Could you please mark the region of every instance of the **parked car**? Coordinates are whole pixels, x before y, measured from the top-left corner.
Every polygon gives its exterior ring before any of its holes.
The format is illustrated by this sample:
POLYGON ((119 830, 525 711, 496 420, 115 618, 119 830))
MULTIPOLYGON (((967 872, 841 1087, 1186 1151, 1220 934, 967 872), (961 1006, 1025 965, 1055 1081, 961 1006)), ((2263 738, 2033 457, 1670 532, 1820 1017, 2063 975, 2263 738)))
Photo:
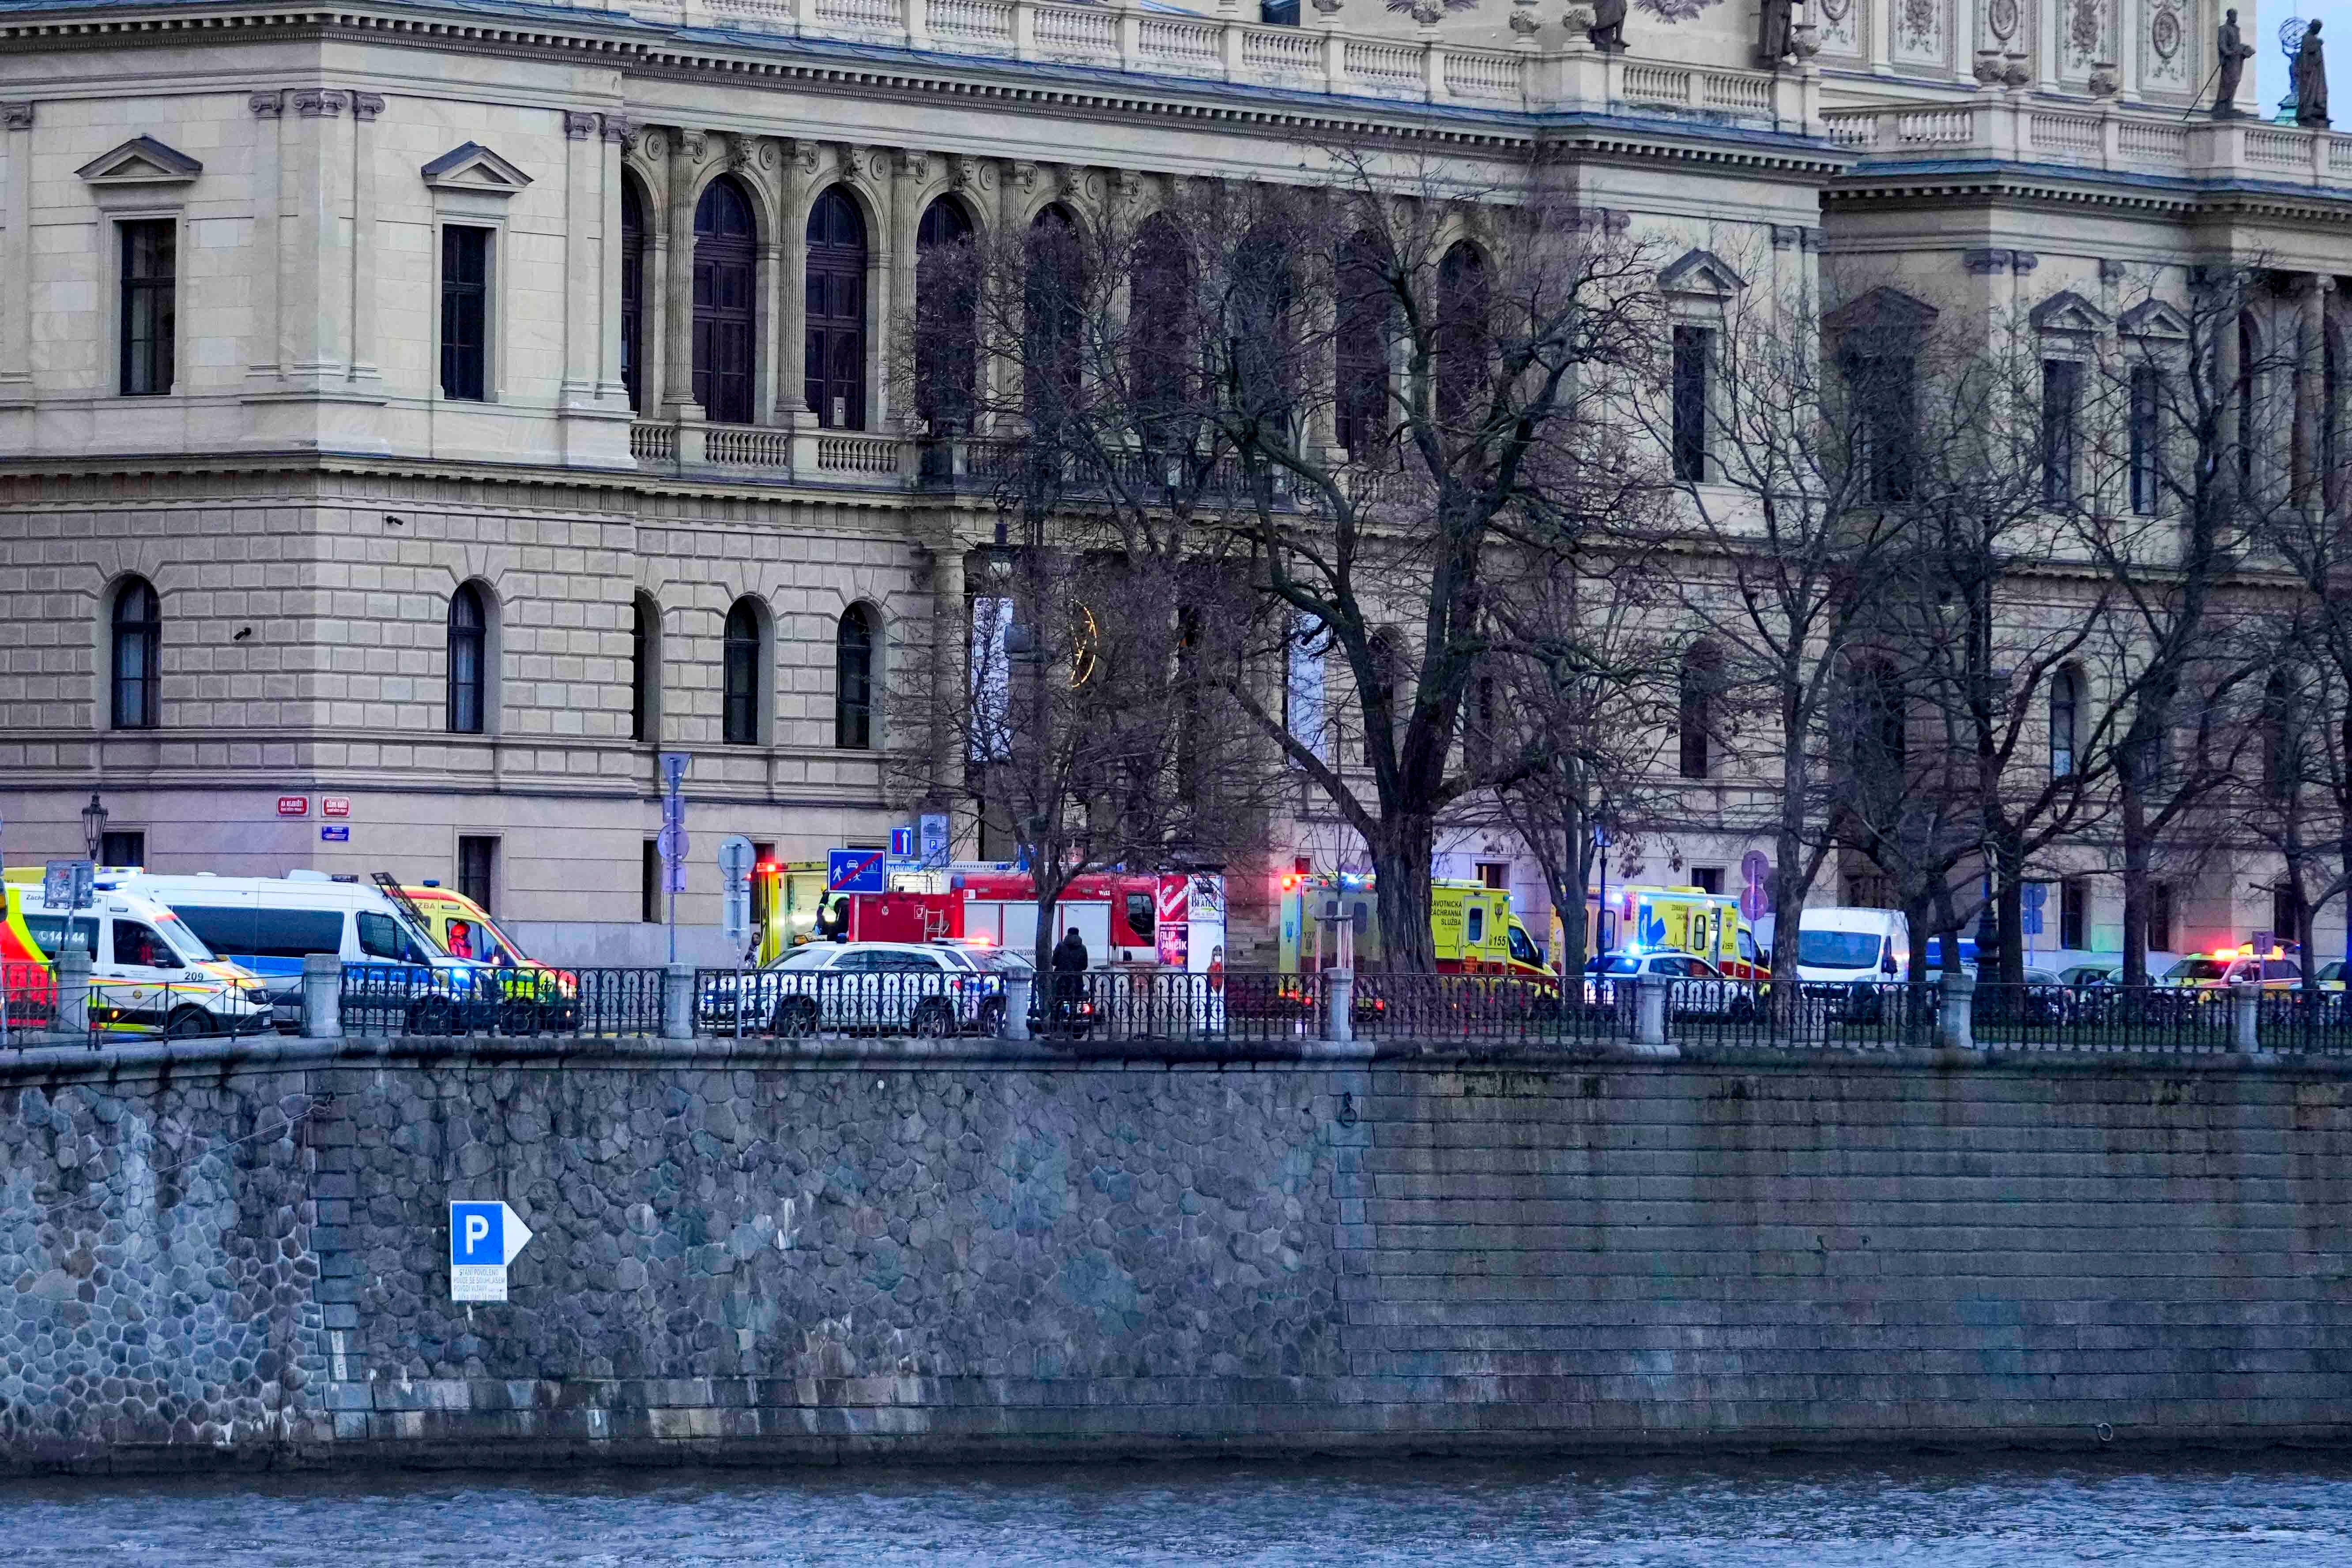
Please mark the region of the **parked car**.
POLYGON ((697 1010, 702 1027, 725 1032, 740 1028, 795 1037, 822 1032, 865 1032, 943 1037, 959 1034, 996 1032, 1004 1014, 1003 956, 985 971, 961 947, 897 942, 824 942, 794 948, 765 967, 738 975, 716 971, 706 975, 697 1010))
POLYGON ((2346 988, 2346 962, 2338 960, 2324 964, 2317 970, 2315 978, 2316 984, 2323 992, 2342 993, 2346 988))
POLYGON ((1706 959, 1683 952, 1612 952, 1588 961, 1583 995, 1589 1006, 1616 998, 1618 986, 1649 977, 1673 982, 1668 1005, 1675 1016, 1745 1018, 1754 1016, 1757 992, 1747 984, 1728 979, 1706 959))

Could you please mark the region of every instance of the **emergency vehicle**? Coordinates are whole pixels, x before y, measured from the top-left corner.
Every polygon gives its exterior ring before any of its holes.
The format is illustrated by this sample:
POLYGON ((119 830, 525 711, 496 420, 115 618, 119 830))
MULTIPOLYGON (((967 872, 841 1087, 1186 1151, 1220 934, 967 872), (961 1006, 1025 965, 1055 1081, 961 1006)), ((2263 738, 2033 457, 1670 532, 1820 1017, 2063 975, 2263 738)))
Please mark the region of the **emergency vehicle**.
MULTIPOLYGON (((1359 968, 1377 968, 1381 951, 1377 895, 1372 876, 1290 874, 1282 877, 1279 908, 1279 968, 1284 973, 1309 973, 1335 966, 1339 960, 1338 926, 1345 920, 1354 930, 1354 961, 1359 968)), ((1472 881, 1440 879, 1432 883, 1432 932, 1438 971, 1554 979, 1531 935, 1512 910, 1508 892, 1472 881)))
MULTIPOLYGON (((762 862, 754 868, 752 893, 758 963, 765 965, 797 945, 814 941, 923 942, 952 941, 1030 953, 1036 944, 1034 879, 1019 868, 990 862, 890 873, 890 889, 877 893, 829 892, 823 864, 762 862)), ((1076 877, 1060 894, 1049 946, 1073 928, 1080 933, 1094 966, 1223 972, 1226 940, 1223 879, 1214 872, 1105 872, 1076 877)))
POLYGON ((1727 979, 1747 982, 1769 981, 1770 974, 1760 960, 1753 930, 1740 912, 1735 895, 1710 893, 1695 886, 1660 887, 1632 886, 1610 889, 1616 945, 1621 951, 1639 952, 1671 951, 1689 953, 1708 961, 1727 979))

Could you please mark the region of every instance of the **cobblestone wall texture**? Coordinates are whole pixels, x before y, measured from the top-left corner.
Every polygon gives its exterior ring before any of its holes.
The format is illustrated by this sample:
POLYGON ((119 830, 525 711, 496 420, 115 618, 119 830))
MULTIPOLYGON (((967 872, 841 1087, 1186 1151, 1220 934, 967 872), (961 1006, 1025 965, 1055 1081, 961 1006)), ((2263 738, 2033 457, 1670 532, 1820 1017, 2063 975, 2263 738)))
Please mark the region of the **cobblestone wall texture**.
POLYGON ((2053 1064, 1962 1068, 1738 1060, 1448 1066, 911 1064, 900 1057, 786 1066, 621 1062, 587 1050, 561 1066, 471 1059, 220 1071, 210 1083, 0 1086, 0 1453, 9 1464, 790 1457, 1816 1442, 2342 1439, 2352 1429, 2352 1079, 2333 1070, 2053 1064), (503 1306, 449 1302, 444 1205, 501 1196, 535 1229, 503 1306))

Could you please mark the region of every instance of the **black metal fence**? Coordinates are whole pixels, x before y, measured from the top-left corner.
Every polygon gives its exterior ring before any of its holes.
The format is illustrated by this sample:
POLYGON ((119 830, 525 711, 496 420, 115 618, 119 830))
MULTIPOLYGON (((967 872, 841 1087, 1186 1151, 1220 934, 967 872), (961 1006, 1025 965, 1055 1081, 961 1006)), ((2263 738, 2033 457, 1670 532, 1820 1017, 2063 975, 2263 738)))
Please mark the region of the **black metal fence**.
POLYGON ((193 979, 98 977, 49 962, 12 961, 0 964, 0 1043, 21 1049, 79 1040, 95 1050, 111 1043, 160 1039, 190 1040, 265 1033, 274 1028, 268 994, 257 984, 204 974, 193 979))
POLYGON ((1001 1033, 1008 1002, 1001 976, 930 970, 809 970, 789 967, 760 970, 701 969, 695 973, 693 1016, 699 1033, 796 1038, 821 1035, 898 1036, 941 1038, 1001 1033))
POLYGON ((1663 1025, 1666 1040, 1760 1047, 1874 1049, 1931 1045, 1939 1001, 1934 988, 1870 983, 1787 986, 1713 979, 1671 981, 1666 994, 1663 1025))
POLYGON ((1629 1037, 1634 1028, 1634 986, 1608 981, 1561 985, 1507 975, 1360 973, 1355 979, 1351 1016, 1355 1037, 1368 1041, 1417 1039, 1437 1042, 1595 1042, 1629 1037))
POLYGON ((468 1035, 618 1037, 659 1034, 662 1021, 664 971, 659 968, 604 968, 577 970, 430 968, 405 964, 344 964, 339 995, 341 1026, 346 1035, 468 1035))

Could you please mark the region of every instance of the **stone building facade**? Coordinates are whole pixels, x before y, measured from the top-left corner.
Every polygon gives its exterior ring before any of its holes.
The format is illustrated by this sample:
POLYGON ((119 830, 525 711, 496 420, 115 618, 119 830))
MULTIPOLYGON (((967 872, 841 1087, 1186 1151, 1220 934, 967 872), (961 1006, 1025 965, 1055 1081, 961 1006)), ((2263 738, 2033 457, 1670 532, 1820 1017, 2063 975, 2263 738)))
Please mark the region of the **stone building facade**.
MULTIPOLYGON (((688 751, 697 842, 740 831, 791 859, 881 838, 894 820, 881 756, 923 718, 889 710, 891 659, 960 611, 967 553, 992 526, 973 496, 927 482, 890 375, 927 220, 987 233, 1176 180, 1298 180, 1304 150, 1347 138, 1491 178, 1544 146, 1587 197, 1666 248, 1754 256, 1780 274, 1975 290, 1989 315, 2071 291, 2107 331, 2126 267, 2177 292, 2193 265, 2255 257, 2297 279, 2281 309, 2326 318, 2352 205, 2352 138, 2183 114, 2210 63, 2210 5, 1813 0, 1796 8, 1788 55, 1761 62, 1750 2, 1638 11, 1623 53, 1594 47, 1583 13, 1515 2, 1408 16, 1360 0, 1264 9, 1006 0, 697 0, 560 6, 383 0, 317 11, 8 1, 0 21, 0 856, 14 865, 80 851, 84 805, 102 799, 113 851, 169 871, 395 870, 467 883, 578 958, 639 956, 660 751, 688 751)), ((1699 816, 1644 880, 1737 866, 1749 845, 1699 816)), ((1497 863, 1535 890, 1507 847, 1472 833, 1447 848, 1452 872, 1497 863)), ((717 873, 699 853, 681 919, 714 918, 717 873)), ((2207 924, 2242 927, 2243 877, 2222 877, 2207 924)), ((1348 854, 1310 822, 1293 847, 1312 860, 1348 854)))

